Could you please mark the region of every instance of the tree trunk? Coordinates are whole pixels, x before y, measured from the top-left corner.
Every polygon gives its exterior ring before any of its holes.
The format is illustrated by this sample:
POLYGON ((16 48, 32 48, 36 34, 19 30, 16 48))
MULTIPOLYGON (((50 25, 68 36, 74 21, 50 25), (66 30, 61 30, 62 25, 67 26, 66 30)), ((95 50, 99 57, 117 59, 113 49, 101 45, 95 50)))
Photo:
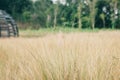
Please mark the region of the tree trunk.
POLYGON ((96 6, 97 0, 91 0, 93 1, 87 0, 90 8, 90 18, 91 22, 90 20, 91 24, 91 28, 94 29, 95 27, 95 22, 96 10, 96 6))
POLYGON ((49 27, 50 26, 50 22, 51 18, 50 15, 47 15, 46 27, 49 27))
POLYGON ((105 20, 103 20, 103 26, 105 29, 105 20))
POLYGON ((78 26, 80 30, 82 27, 82 22, 81 15, 81 11, 82 7, 80 3, 79 2, 78 11, 78 26))
POLYGON ((111 15, 112 25, 112 29, 116 28, 115 27, 115 21, 116 23, 115 19, 116 15, 115 11, 117 10, 117 2, 116 0, 114 4, 113 2, 113 14, 111 15))
POLYGON ((74 19, 72 23, 72 28, 74 28, 75 22, 74 24, 74 19))
POLYGON ((95 25, 95 21, 93 17, 92 22, 92 28, 94 31, 95 25))
POLYGON ((54 13, 54 27, 53 25, 54 29, 56 29, 57 19, 57 8, 55 8, 54 13))

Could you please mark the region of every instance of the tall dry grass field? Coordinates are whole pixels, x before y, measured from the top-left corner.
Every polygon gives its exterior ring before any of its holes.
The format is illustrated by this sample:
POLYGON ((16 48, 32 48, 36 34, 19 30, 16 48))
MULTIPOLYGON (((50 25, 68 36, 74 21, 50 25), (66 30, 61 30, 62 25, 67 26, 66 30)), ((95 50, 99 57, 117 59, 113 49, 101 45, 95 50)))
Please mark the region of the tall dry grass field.
POLYGON ((114 31, 112 32, 108 32, 88 33, 71 33, 67 34, 59 33, 55 35, 49 35, 44 37, 38 38, 20 38, 0 39, 0 80, 120 80, 120 32, 118 31, 114 31))

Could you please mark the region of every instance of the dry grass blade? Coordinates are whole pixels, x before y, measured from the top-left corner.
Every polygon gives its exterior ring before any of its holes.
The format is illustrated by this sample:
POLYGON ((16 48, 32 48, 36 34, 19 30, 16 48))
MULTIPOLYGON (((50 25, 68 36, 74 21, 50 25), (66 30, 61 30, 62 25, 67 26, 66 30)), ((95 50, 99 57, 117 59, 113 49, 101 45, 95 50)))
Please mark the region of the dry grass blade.
POLYGON ((13 39, 15 38, 7 39, 0 39, 0 79, 3 80, 120 80, 120 32, 114 31, 116 32, 109 32, 89 33, 71 33, 67 34, 61 33, 54 35, 50 35, 45 37, 39 38, 21 38, 13 39))

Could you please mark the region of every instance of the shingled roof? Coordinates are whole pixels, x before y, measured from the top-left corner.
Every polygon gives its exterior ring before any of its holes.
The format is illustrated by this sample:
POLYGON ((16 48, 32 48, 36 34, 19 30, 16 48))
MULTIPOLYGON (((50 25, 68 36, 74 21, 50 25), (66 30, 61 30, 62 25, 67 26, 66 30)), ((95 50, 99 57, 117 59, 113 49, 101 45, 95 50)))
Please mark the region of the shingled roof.
POLYGON ((9 14, 2 10, 0 10, 0 37, 8 37, 12 36, 16 37, 19 36, 18 28, 17 25, 14 20, 9 14))

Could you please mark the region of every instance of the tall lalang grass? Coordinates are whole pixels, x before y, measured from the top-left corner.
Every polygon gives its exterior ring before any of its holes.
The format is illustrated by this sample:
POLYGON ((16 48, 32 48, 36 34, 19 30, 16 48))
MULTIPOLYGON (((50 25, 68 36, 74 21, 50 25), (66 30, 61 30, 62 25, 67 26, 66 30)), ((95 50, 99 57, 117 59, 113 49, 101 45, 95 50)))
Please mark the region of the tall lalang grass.
POLYGON ((0 80, 120 80, 120 32, 116 31, 112 32, 108 32, 90 33, 68 33, 70 34, 59 33, 55 35, 50 35, 40 38, 20 38, 0 39, 0 80))

